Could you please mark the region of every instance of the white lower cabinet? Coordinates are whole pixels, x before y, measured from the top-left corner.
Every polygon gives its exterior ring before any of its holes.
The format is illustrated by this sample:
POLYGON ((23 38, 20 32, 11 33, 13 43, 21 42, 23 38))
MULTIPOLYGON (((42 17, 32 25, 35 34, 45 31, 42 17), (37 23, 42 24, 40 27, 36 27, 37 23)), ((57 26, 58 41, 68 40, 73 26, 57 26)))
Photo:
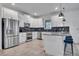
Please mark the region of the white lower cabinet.
POLYGON ((23 43, 26 42, 27 38, 27 33, 23 32, 25 33, 20 33, 19 38, 19 43, 23 43))
POLYGON ((42 33, 40 32, 32 32, 32 38, 35 39, 40 39, 42 35, 42 33))
POLYGON ((33 41, 35 39, 37 39, 37 32, 32 32, 32 37, 33 41))

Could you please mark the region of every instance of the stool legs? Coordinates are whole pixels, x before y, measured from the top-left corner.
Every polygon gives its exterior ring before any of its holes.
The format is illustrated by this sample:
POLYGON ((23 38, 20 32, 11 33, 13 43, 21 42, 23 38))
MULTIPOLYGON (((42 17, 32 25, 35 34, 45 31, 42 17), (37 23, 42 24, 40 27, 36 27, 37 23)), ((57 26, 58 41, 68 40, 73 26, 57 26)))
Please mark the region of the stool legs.
POLYGON ((73 44, 71 44, 71 47, 72 55, 73 57, 73 44))
POLYGON ((64 51, 64 56, 65 54, 67 44, 65 42, 64 51))
MULTIPOLYGON (((64 50, 64 57, 65 55, 67 45, 67 43, 65 43, 64 50)), ((71 49, 72 55, 73 57, 73 44, 71 44, 71 49)))

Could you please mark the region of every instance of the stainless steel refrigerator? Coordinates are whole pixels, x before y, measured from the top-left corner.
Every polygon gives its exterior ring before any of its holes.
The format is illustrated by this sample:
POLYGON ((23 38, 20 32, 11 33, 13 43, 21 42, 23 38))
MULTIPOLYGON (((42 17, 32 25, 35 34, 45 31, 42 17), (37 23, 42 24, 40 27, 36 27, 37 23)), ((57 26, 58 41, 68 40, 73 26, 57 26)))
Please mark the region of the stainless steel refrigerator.
POLYGON ((2 49, 13 47, 19 44, 19 21, 14 19, 6 18, 2 18, 2 49))

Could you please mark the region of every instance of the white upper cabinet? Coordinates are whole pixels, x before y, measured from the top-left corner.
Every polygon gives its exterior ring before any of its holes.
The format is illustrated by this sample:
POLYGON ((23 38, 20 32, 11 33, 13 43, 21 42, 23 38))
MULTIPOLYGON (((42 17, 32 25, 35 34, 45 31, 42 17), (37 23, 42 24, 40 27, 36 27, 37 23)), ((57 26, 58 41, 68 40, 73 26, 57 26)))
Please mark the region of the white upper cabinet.
POLYGON ((4 7, 2 9, 2 17, 5 18, 10 18, 18 20, 18 12, 15 11, 4 7))

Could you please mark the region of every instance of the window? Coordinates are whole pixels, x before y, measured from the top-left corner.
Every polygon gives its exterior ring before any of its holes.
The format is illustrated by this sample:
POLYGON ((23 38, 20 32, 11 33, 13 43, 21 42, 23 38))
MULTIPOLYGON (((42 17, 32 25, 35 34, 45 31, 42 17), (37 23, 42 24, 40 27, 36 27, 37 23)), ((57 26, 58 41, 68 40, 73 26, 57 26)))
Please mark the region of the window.
POLYGON ((51 29, 51 20, 45 20, 44 27, 44 29, 51 29))

